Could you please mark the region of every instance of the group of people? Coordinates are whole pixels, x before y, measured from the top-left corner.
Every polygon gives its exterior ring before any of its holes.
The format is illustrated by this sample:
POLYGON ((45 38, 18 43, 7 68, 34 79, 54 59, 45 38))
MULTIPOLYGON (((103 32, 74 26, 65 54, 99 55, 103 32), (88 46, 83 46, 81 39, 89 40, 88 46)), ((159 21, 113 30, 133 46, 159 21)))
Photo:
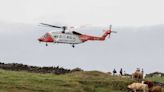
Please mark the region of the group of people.
MULTIPOLYGON (((142 77, 143 77, 144 72, 143 68, 142 70, 139 68, 137 68, 135 72, 131 74, 124 73, 126 72, 122 70, 124 69, 121 68, 118 73, 115 68, 113 71, 113 76, 117 75, 122 76, 132 76, 132 78, 136 78, 140 77, 138 78, 142 77)), ((142 79, 143 78, 141 78, 141 79, 142 79)))
MULTIPOLYGON (((121 68, 119 72, 119 75, 122 76, 123 74, 123 69, 121 68)), ((117 71, 114 69, 113 71, 113 75, 117 75, 117 71)), ((125 72, 125 71, 124 70, 124 72, 125 72)))

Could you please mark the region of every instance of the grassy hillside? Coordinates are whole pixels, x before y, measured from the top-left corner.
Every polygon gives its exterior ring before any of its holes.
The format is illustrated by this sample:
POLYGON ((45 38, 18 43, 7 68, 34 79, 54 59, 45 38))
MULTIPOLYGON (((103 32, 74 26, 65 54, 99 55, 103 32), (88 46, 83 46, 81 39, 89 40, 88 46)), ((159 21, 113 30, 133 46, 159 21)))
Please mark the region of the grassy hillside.
MULTIPOLYGON (((65 74, 60 75, 50 74, 51 73, 47 74, 32 73, 19 71, 19 72, 4 70, 0 69, 0 92, 127 92, 127 88, 126 90, 127 85, 131 83, 132 81, 132 80, 125 78, 118 77, 114 77, 108 74, 96 71, 86 71, 76 72, 65 74)), ((164 78, 152 78, 146 80, 151 80, 159 82, 164 82, 164 78)))
POLYGON ((113 77, 108 74, 107 74, 100 72, 95 71, 85 72, 78 72, 70 73, 62 75, 48 74, 42 74, 23 72, 18 72, 2 70, 0 68, 0 92, 126 92, 126 88, 127 86, 131 81, 127 79, 125 79, 118 77, 113 77))
POLYGON ((147 80, 150 80, 158 82, 164 83, 164 77, 149 77, 151 78, 147 78, 147 80))

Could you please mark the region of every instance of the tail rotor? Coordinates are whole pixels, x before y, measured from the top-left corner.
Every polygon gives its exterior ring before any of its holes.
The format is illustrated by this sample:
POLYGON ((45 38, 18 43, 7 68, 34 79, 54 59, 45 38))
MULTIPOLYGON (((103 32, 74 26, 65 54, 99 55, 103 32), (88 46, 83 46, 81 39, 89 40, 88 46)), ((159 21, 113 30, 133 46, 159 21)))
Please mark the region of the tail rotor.
POLYGON ((110 38, 111 33, 117 33, 117 31, 112 31, 112 25, 110 25, 109 28, 109 34, 108 38, 110 38))

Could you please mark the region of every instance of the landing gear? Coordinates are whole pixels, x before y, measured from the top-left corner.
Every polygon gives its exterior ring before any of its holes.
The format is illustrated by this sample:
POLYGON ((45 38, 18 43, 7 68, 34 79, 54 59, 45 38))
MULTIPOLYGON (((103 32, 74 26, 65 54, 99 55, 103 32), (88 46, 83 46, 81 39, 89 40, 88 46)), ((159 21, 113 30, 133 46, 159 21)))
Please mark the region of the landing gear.
POLYGON ((73 43, 72 45, 73 49, 75 46, 73 43))
POLYGON ((48 46, 47 42, 46 45, 47 46, 48 46))

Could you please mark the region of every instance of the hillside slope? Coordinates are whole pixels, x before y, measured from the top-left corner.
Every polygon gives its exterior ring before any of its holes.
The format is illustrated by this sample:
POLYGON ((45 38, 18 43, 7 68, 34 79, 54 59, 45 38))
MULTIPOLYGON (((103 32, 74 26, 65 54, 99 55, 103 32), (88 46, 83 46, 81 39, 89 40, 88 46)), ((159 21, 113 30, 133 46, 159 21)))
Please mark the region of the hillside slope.
MULTIPOLYGON (((75 72, 64 74, 58 75, 50 73, 45 74, 33 73, 26 72, 20 71, 14 71, 4 70, 0 69, 0 92, 127 92, 127 85, 131 83, 133 81, 130 79, 118 77, 114 77, 109 74, 100 72, 98 71, 87 71, 75 72)), ((158 82, 164 82, 164 78, 162 77, 160 78, 150 78, 146 80, 150 80, 158 82)))
POLYGON ((81 72, 77 72, 65 74, 64 75, 46 74, 31 73, 25 72, 17 72, 4 70, 0 69, 0 92, 122 92, 126 91, 126 86, 132 81, 118 77, 113 77, 108 74, 96 71, 81 72))

